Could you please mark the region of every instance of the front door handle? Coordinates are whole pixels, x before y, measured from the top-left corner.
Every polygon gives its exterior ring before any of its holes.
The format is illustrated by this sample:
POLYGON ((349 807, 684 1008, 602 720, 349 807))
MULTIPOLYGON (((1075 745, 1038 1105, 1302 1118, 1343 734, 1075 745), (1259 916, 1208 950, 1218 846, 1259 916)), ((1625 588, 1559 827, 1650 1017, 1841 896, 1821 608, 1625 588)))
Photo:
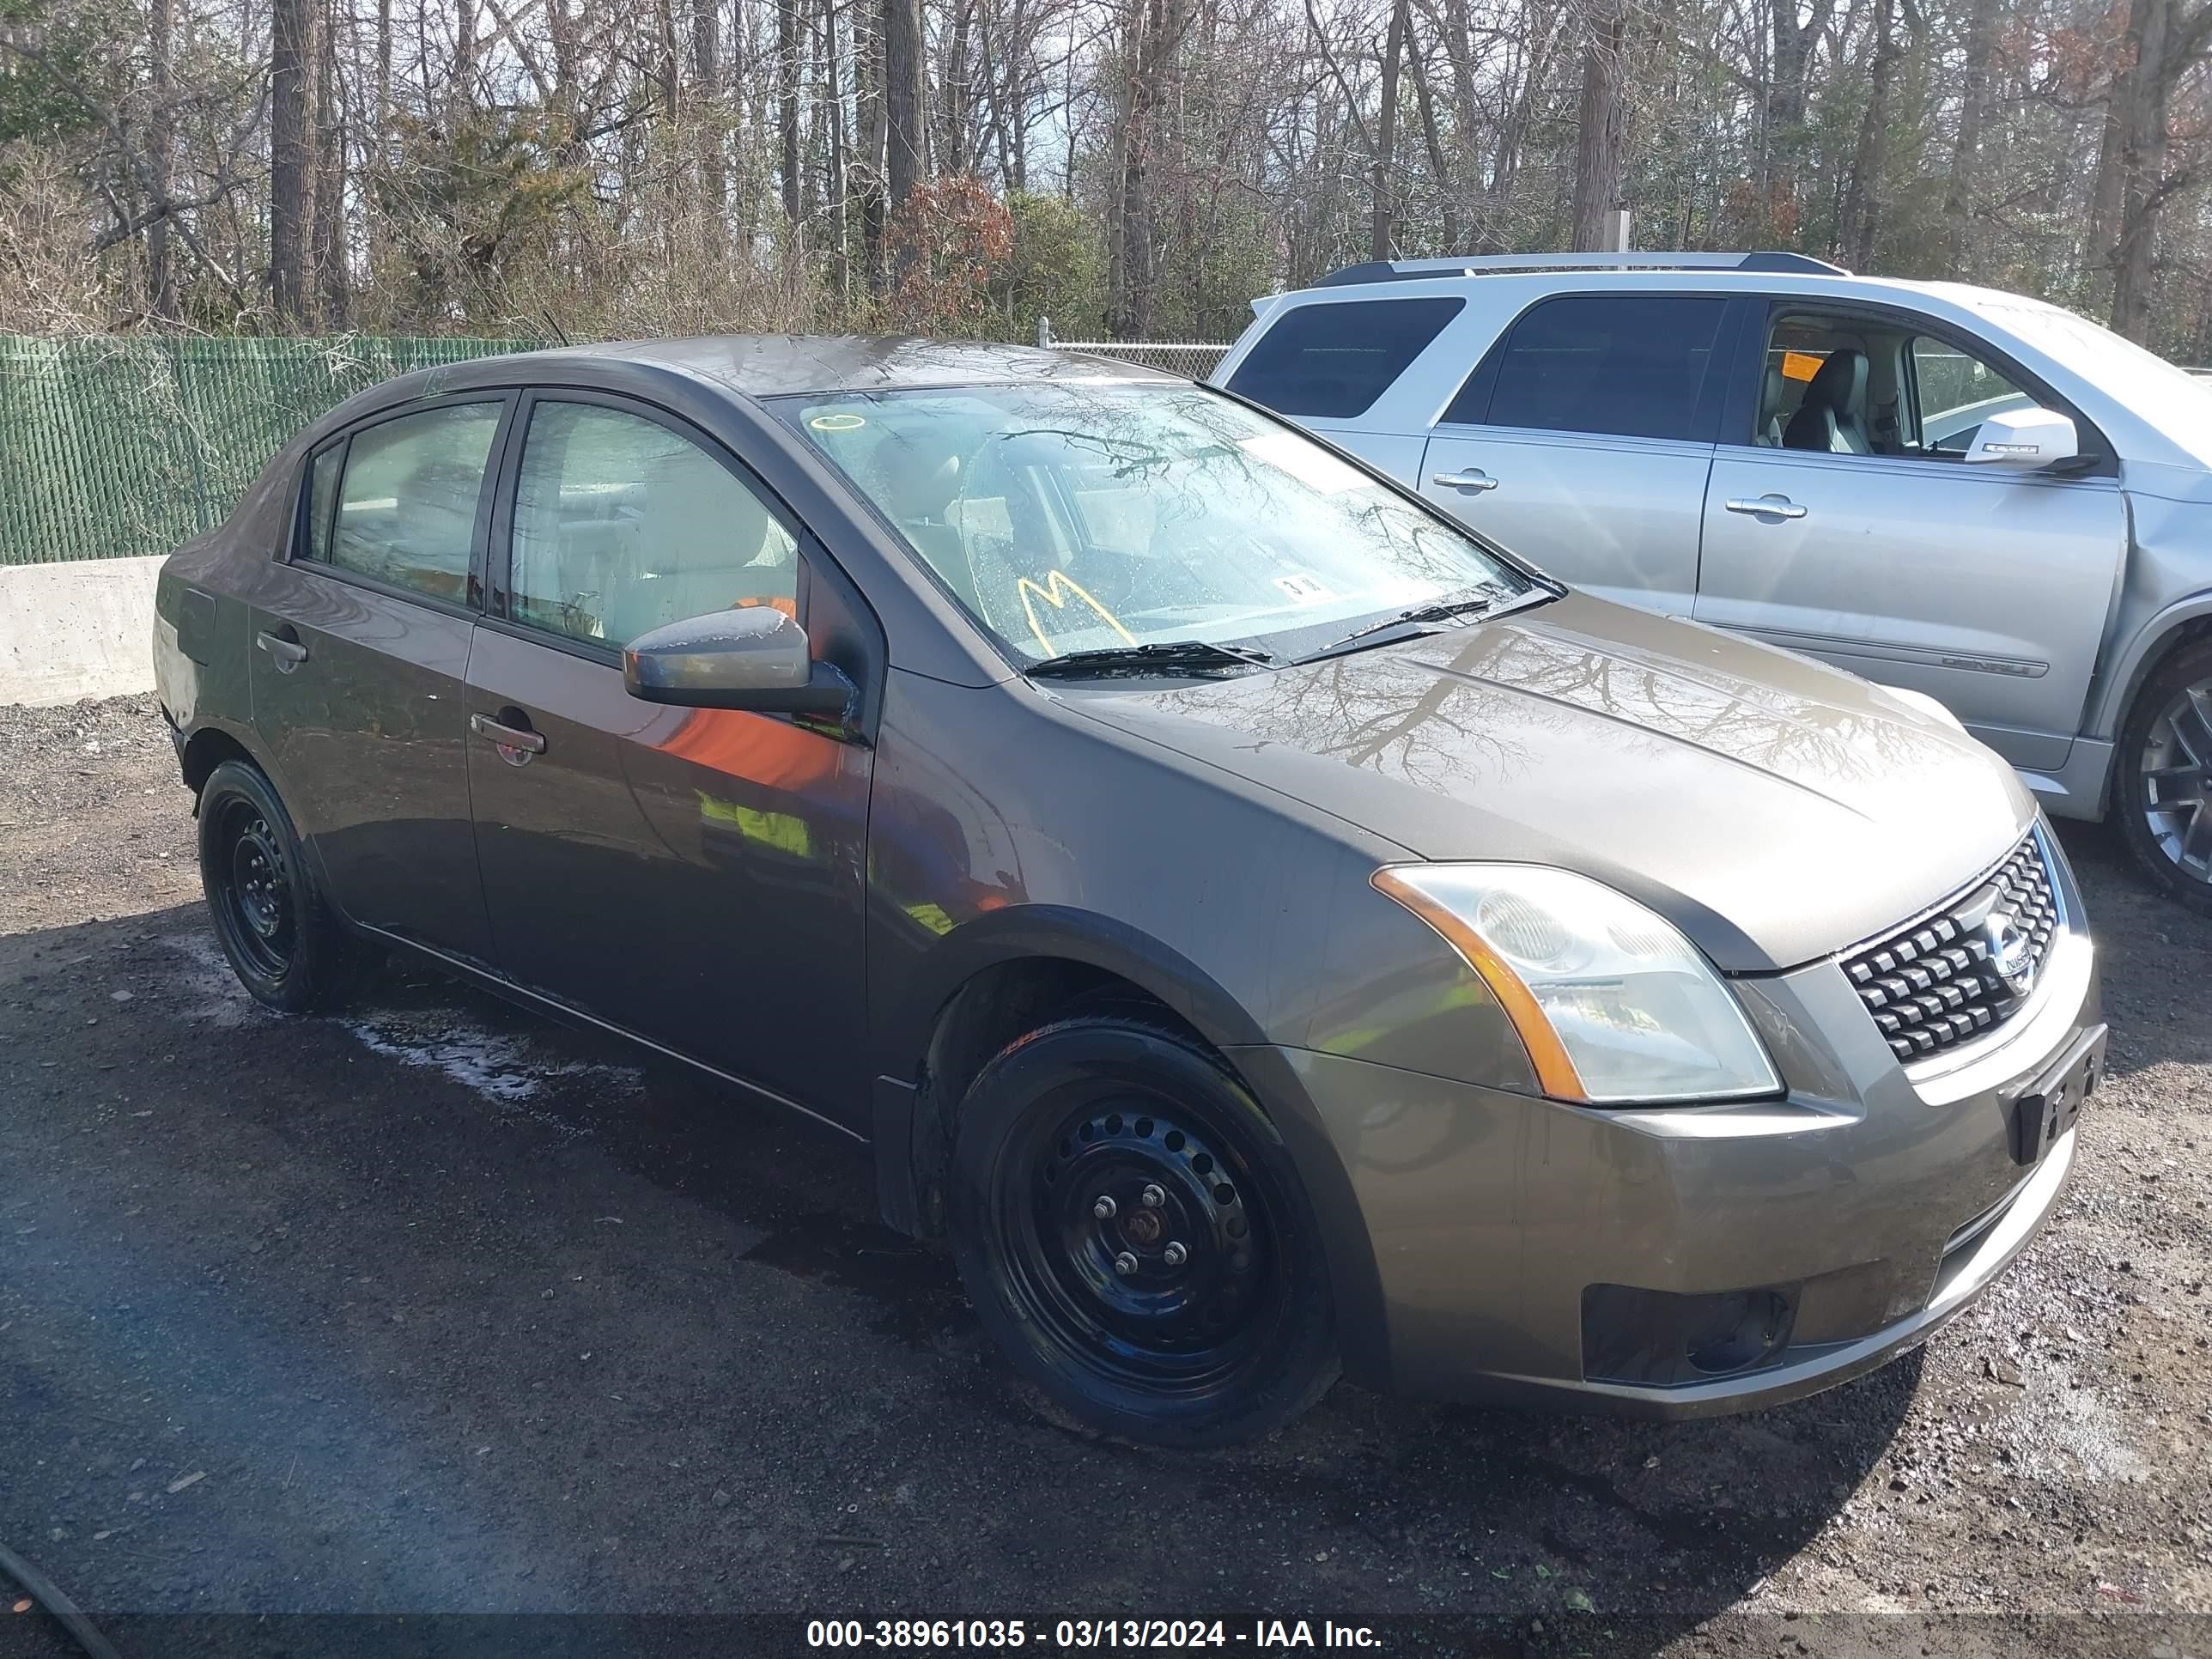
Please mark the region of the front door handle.
POLYGON ((492 743, 500 752, 501 758, 516 766, 526 763, 529 757, 544 753, 547 746, 545 736, 530 728, 507 724, 494 716, 480 713, 471 715, 471 728, 477 735, 492 743))
POLYGON ((1432 483, 1438 486, 1478 492, 1491 490, 1498 487, 1498 481, 1476 468, 1459 472, 1443 472, 1432 475, 1432 483))
POLYGON ((1767 494, 1755 499, 1729 499, 1725 503, 1726 510, 1733 513, 1789 520, 1801 520, 1808 516, 1808 508, 1791 501, 1784 495, 1767 494))
POLYGON ((270 657, 278 672, 288 673, 307 659, 309 653, 307 647, 292 635, 288 626, 283 631, 260 630, 256 636, 256 646, 270 657))

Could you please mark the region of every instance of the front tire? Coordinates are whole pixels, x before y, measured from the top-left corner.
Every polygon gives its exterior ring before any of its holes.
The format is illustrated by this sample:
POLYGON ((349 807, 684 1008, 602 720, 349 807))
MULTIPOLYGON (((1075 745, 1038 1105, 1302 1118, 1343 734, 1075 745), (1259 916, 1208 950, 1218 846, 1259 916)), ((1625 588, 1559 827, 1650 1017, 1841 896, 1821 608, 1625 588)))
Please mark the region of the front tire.
POLYGON ((1062 1409, 1093 1429, 1137 1441, 1188 1447, 1224 1444, 1265 1435, 1296 1419, 1320 1398, 1337 1375, 1334 1329, 1318 1226, 1290 1158, 1252 1095, 1218 1059, 1167 1025, 1138 1015, 1066 1018, 1016 1041, 983 1067, 963 1103, 952 1158, 949 1216, 957 1267, 983 1323, 1016 1367, 1062 1409))
POLYGON ((2191 910, 2212 915, 2212 640, 2201 640, 2173 652, 2154 672, 2136 697, 2123 732, 2114 781, 2114 814, 2122 838, 2153 885, 2191 910))
POLYGON ((288 812, 264 775, 249 763, 232 759, 216 768, 201 789, 198 809, 198 852, 204 889, 218 940, 240 981, 257 1000, 278 1012, 295 1013, 329 1008, 342 1001, 355 982, 361 950, 322 898, 288 812))

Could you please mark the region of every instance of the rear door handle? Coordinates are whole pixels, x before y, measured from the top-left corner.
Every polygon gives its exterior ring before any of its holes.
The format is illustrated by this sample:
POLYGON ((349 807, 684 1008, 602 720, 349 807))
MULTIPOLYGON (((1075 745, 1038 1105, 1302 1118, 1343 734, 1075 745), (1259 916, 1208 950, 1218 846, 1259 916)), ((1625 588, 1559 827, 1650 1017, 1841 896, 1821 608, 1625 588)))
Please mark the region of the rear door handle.
POLYGON ((489 741, 502 751, 502 757, 518 764, 528 757, 544 753, 548 746, 544 735, 526 726, 520 727, 504 723, 494 716, 480 713, 471 715, 471 728, 477 735, 489 741), (518 751, 515 755, 507 754, 508 750, 518 751))
POLYGON ((1724 504, 1727 511, 1759 517, 1767 517, 1790 520, 1801 520, 1808 516, 1809 509, 1790 501, 1787 496, 1778 494, 1769 494, 1755 499, 1729 499, 1724 504))
POLYGON ((255 643, 258 648, 271 657, 279 672, 288 672, 307 659, 309 653, 307 647, 294 637, 285 637, 290 632, 288 628, 283 633, 264 629, 258 632, 255 643))
POLYGON ((1491 490, 1498 487, 1498 481, 1479 470, 1472 470, 1433 474, 1431 483, 1438 486, 1478 492, 1491 490))

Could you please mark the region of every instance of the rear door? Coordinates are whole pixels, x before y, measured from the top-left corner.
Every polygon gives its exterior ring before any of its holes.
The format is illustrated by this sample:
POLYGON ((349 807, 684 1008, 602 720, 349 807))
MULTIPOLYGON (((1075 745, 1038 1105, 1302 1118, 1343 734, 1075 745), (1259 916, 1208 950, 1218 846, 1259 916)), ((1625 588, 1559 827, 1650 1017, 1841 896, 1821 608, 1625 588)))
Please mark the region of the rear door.
POLYGON ((2036 769, 2063 765, 2079 726, 2129 535, 2124 501, 2108 462, 2081 476, 2050 476, 1961 462, 1980 411, 2038 403, 2074 416, 2082 443, 2094 453, 2104 441, 2084 419, 1989 346, 1898 309, 1774 301, 1765 324, 1762 350, 1744 368, 1707 489, 1697 618, 1814 655, 1862 676, 1933 695, 2013 764, 2036 769), (1801 419, 1821 367, 1837 352, 1861 354, 1863 372, 1829 377, 1847 405, 1801 419))
POLYGON ((1639 292, 1553 295, 1524 311, 1465 382, 1430 436, 1421 469, 1421 493, 1474 529, 1565 580, 1616 600, 1665 613, 1687 614, 1695 601, 1702 504, 1725 380, 1728 301, 1716 296, 1639 292))
POLYGON ((620 399, 562 391, 526 399, 495 526, 491 602, 468 669, 469 775, 496 961, 514 982, 859 1128, 864 1124, 862 908, 870 749, 799 716, 658 706, 628 696, 618 661, 622 644, 664 623, 739 605, 769 605, 799 619, 822 656, 866 685, 883 671, 857 594, 757 478, 708 435, 650 407, 620 399))
POLYGON ((251 610, 252 714, 299 830, 315 847, 338 907, 355 921, 473 961, 489 957, 489 937, 469 814, 464 689, 491 494, 487 483, 510 396, 477 393, 406 407, 342 433, 309 457, 288 556, 273 563, 251 610))

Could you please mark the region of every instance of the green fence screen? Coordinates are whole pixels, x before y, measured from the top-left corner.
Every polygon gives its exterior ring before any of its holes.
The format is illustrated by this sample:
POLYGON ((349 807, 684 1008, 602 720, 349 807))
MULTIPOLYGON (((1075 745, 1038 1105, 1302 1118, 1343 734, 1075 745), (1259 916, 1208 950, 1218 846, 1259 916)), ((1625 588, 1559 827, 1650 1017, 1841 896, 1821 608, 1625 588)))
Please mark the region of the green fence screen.
POLYGON ((159 554, 220 523, 270 457, 303 423, 355 392, 403 371, 524 348, 534 342, 458 338, 220 339, 125 337, 59 339, 0 336, 0 565, 159 554))

